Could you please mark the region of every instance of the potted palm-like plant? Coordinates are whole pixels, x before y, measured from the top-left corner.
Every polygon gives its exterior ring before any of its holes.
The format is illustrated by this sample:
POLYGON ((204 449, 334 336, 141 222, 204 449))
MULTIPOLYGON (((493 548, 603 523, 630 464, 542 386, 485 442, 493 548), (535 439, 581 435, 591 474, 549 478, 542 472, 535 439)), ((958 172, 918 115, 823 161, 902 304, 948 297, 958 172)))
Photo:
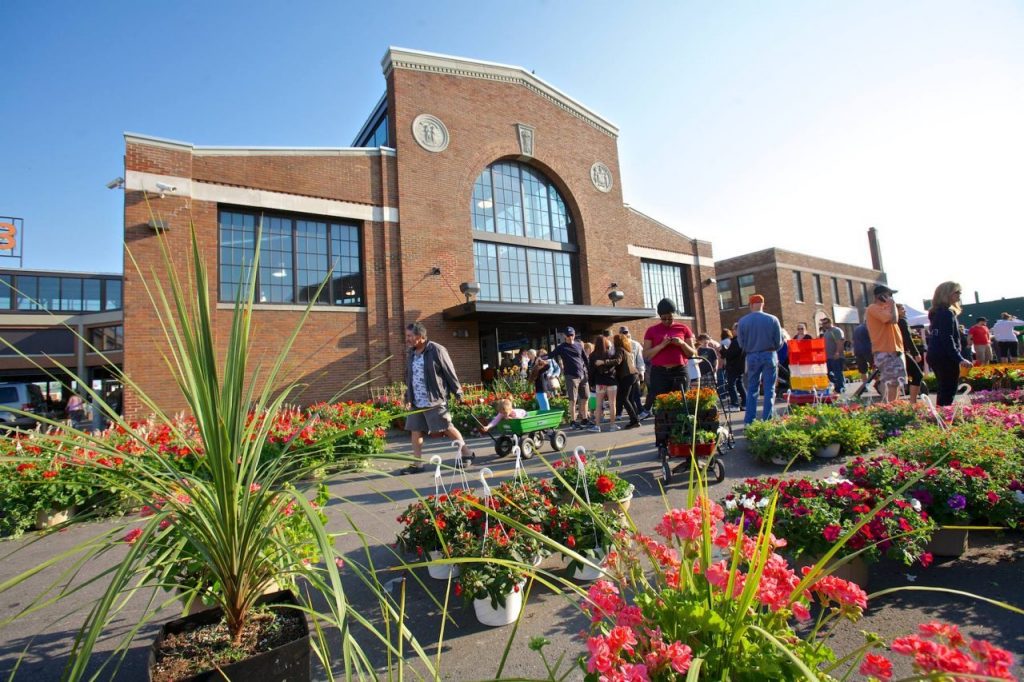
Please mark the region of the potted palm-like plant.
MULTIPOLYGON (((311 640, 307 619, 310 614, 341 629, 346 668, 373 673, 346 623, 353 615, 342 586, 335 552, 322 513, 294 483, 307 479, 324 460, 312 446, 278 448, 275 457, 262 456, 277 417, 293 395, 295 384, 288 382, 282 369, 310 308, 284 342, 279 356, 261 369, 251 367, 252 315, 260 243, 246 281, 240 288, 226 337, 217 342, 210 298, 216 288, 208 278, 193 227, 187 257, 191 268, 179 268, 163 235, 158 237, 165 261, 165 272, 138 276, 157 311, 168 366, 192 417, 192 435, 202 446, 202 456, 182 459, 161 456, 134 424, 127 423, 79 378, 79 384, 141 456, 125 458, 122 467, 101 467, 96 460, 121 454, 112 440, 69 428, 41 441, 41 459, 70 444, 87 447, 102 457, 79 462, 86 474, 102 480, 104 488, 132 498, 136 506, 149 505, 149 513, 140 524, 134 519, 1 583, 0 592, 16 589, 33 576, 73 561, 76 569, 104 555, 121 534, 128 547, 122 559, 89 582, 104 581, 102 593, 87 615, 70 651, 63 679, 74 681, 85 676, 94 647, 129 595, 141 589, 153 590, 144 614, 104 666, 124 657, 138 632, 165 608, 177 606, 177 597, 162 598, 163 589, 214 606, 210 610, 165 623, 152 651, 151 679, 239 679, 308 680, 311 647, 324 662, 331 660, 325 639, 311 640), (328 614, 312 608, 312 595, 298 595, 286 589, 268 595, 275 585, 286 587, 297 578, 325 596, 328 614), (304 519, 298 528, 287 520, 296 515, 304 519)), ((123 372, 118 377, 173 439, 183 438, 180 425, 123 372)), ((393 602, 377 592, 381 605, 393 619, 398 614, 393 602)), ((429 670, 433 667, 418 645, 412 644, 429 670)), ((39 605, 52 601, 50 590, 37 597, 39 605)), ((58 599, 79 591, 65 588, 58 599)), ((415 642, 403 628, 400 638, 415 642)), ((399 651, 388 639, 389 651, 399 651)))

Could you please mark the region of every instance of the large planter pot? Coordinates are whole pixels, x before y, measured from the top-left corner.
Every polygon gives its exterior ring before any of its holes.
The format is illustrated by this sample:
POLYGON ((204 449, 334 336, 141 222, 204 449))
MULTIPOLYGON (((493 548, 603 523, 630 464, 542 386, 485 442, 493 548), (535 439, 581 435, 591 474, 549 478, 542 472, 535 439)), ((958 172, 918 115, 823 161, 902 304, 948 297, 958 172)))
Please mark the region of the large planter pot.
MULTIPOLYGON (((858 556, 853 559, 844 563, 828 574, 856 584, 862 588, 866 589, 869 581, 869 567, 862 557, 858 556)), ((819 557, 801 557, 797 562, 799 566, 810 566, 818 563, 819 557)), ((825 567, 827 571, 829 567, 838 561, 833 557, 831 565, 825 567)))
MULTIPOLYGON (((690 443, 669 443, 669 454, 674 457, 688 458, 693 454, 693 449, 690 443)), ((698 457, 703 457, 710 456, 714 451, 716 446, 715 443, 698 443, 696 446, 696 453, 698 457)))
POLYGON ((519 590, 505 595, 505 605, 492 608, 490 598, 474 599, 473 604, 475 613, 480 623, 492 627, 498 627, 508 625, 515 622, 518 618, 523 606, 523 591, 522 586, 526 583, 521 583, 519 590))
POLYGON ((831 444, 817 448, 815 452, 815 457, 822 459, 833 459, 839 456, 841 448, 840 443, 831 443, 831 444))
MULTIPOLYGON (((205 671, 186 678, 181 678, 176 682, 220 682, 226 679, 235 680, 266 680, 276 682, 307 682, 311 679, 310 662, 310 637, 307 617, 302 618, 302 636, 268 651, 256 655, 249 658, 222 666, 218 669, 205 671)), ((222 619, 222 612, 218 609, 208 609, 165 623, 150 650, 148 670, 148 679, 152 681, 162 643, 168 636, 190 631, 202 626, 216 624, 222 619)), ((292 592, 278 592, 260 598, 256 605, 277 604, 300 605, 292 592)))
POLYGON ((958 557, 965 553, 968 547, 968 529, 938 528, 924 550, 937 557, 958 557))
POLYGON ((34 527, 37 530, 45 530, 67 522, 74 514, 77 509, 73 506, 68 508, 41 510, 37 512, 34 527))
MULTIPOLYGON (((572 578, 579 581, 590 582, 597 580, 604 576, 603 572, 600 568, 586 564, 580 564, 575 566, 572 574, 572 578)), ((602 548, 595 550, 585 550, 579 553, 598 566, 602 563, 605 557, 605 552, 602 548)))
MULTIPOLYGON (((445 580, 460 576, 460 567, 455 564, 441 564, 439 565, 427 565, 428 573, 432 579, 445 580)), ((431 561, 436 561, 448 558, 439 551, 429 551, 428 556, 431 561)))

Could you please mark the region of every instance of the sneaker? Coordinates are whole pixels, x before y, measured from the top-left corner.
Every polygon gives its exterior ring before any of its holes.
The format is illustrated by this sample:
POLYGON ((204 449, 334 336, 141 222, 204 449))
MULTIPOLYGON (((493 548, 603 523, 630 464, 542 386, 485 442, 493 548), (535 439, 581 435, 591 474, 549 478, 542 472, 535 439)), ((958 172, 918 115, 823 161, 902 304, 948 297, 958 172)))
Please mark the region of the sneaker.
POLYGON ((601 427, 595 424, 590 426, 586 428, 587 431, 592 432, 601 433, 601 427))
POLYGON ((608 431, 611 432, 617 431, 622 430, 620 429, 622 428, 615 424, 611 424, 609 427, 608 431))
POLYGON ((421 473, 425 470, 424 464, 411 464, 401 469, 396 472, 397 474, 402 475, 421 473))
POLYGON ((639 428, 641 425, 639 421, 632 421, 623 427, 623 430, 633 429, 635 428, 639 428))
POLYGON ((639 413, 638 417, 641 421, 646 419, 650 417, 651 413, 647 410, 644 410, 639 413))
POLYGON ((570 425, 570 429, 572 430, 576 430, 577 431, 582 429, 583 428, 580 423, 576 421, 572 421, 570 425))

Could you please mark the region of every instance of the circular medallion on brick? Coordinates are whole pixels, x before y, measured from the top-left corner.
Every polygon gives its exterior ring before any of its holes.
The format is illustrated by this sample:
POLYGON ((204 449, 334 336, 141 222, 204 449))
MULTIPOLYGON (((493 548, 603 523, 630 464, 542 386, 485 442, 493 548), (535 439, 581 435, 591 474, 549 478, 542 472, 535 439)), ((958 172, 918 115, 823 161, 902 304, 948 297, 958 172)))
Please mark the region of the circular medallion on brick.
POLYGON ((413 121, 412 130, 415 141, 425 150, 436 153, 444 151, 449 143, 449 132, 441 120, 430 114, 420 114, 413 121))
POLYGON ((590 176, 596 189, 607 194, 612 188, 613 184, 612 174, 609 168, 603 162, 595 162, 590 170, 590 176))

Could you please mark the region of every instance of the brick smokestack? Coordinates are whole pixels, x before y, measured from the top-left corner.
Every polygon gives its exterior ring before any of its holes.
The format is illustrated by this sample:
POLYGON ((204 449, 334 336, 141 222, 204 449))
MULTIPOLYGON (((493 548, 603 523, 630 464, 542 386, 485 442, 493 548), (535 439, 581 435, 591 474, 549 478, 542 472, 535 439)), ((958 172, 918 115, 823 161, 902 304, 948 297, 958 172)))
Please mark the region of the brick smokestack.
POLYGON ((884 269, 882 261, 881 253, 877 231, 875 227, 870 227, 868 230, 868 238, 872 267, 874 270, 883 271, 884 269))

